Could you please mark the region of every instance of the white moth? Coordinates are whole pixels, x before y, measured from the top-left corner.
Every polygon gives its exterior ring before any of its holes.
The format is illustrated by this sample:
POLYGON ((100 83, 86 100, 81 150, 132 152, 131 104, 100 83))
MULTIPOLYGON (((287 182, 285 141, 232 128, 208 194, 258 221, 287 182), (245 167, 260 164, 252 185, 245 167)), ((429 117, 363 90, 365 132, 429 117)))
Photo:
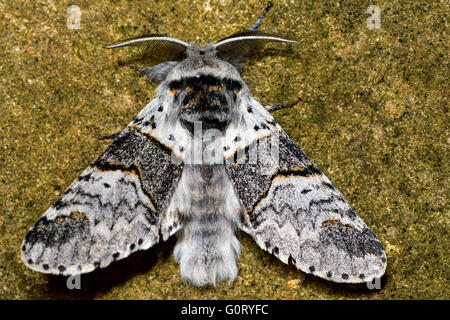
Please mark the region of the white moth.
POLYGON ((51 274, 76 275, 102 268, 139 250, 145 250, 175 234, 178 240, 173 253, 179 265, 182 279, 198 286, 216 283, 221 280, 234 281, 238 272, 235 259, 239 256, 240 245, 235 235, 236 229, 249 233, 261 248, 273 254, 285 263, 291 263, 301 270, 331 281, 353 283, 370 281, 383 275, 386 267, 386 256, 381 244, 336 188, 293 142, 268 112, 293 105, 263 106, 252 97, 239 72, 246 57, 269 41, 296 42, 258 31, 258 27, 270 3, 251 28, 204 47, 162 35, 147 35, 113 44, 106 48, 114 48, 131 45, 142 45, 151 54, 165 57, 166 62, 147 68, 136 68, 147 76, 148 80, 161 82, 156 96, 121 133, 111 136, 115 140, 68 188, 27 233, 21 248, 23 262, 33 270, 51 274))

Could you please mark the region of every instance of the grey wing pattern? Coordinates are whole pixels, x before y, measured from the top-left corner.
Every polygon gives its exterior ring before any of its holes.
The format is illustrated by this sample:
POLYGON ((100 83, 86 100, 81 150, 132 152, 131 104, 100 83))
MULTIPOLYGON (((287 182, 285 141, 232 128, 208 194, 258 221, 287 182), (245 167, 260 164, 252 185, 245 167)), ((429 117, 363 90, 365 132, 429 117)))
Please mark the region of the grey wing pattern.
POLYGON ((44 214, 27 233, 22 245, 22 260, 31 269, 46 273, 71 275, 89 272, 98 267, 105 267, 115 260, 121 259, 138 250, 147 249, 158 242, 161 232, 165 239, 177 229, 175 222, 171 221, 170 230, 161 230, 165 212, 168 206, 182 172, 182 162, 172 161, 170 147, 161 143, 149 133, 143 124, 149 114, 135 119, 113 142, 69 187, 62 195, 44 214))
POLYGON ((293 263, 298 269, 332 281, 353 283, 369 281, 384 274, 386 266, 386 255, 380 242, 323 173, 317 168, 279 126, 270 115, 266 114, 267 126, 271 126, 273 136, 277 132, 279 164, 264 174, 262 168, 273 160, 267 160, 271 143, 263 143, 270 135, 256 139, 254 143, 258 151, 257 163, 251 163, 248 153, 252 148, 248 145, 243 154, 227 165, 228 174, 245 211, 240 228, 253 236, 259 246, 273 254, 285 263, 293 263))

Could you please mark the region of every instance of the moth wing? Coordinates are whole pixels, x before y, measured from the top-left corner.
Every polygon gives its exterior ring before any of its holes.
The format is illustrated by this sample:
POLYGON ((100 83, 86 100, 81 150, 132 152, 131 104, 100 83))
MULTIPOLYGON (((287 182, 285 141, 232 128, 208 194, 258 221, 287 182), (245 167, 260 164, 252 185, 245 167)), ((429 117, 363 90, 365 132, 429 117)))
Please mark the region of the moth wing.
POLYGON ((249 144, 249 140, 233 145, 233 150, 226 155, 228 174, 245 211, 240 228, 250 234, 261 248, 273 254, 285 263, 293 263, 298 269, 335 282, 357 283, 369 281, 384 274, 386 266, 386 256, 381 244, 372 232, 328 179, 287 135, 264 108, 255 99, 249 99, 243 109, 251 108, 252 114, 247 115, 244 135, 255 139, 249 144), (251 150, 257 150, 257 161, 254 155, 251 150), (240 156, 236 155, 245 150, 240 156), (258 132, 254 130, 256 125, 258 132))
POLYGON ((171 159, 171 145, 164 144, 152 134, 155 126, 155 115, 161 107, 157 98, 149 103, 133 121, 81 175, 76 179, 62 195, 43 215, 27 233, 22 245, 22 260, 31 269, 46 273, 71 275, 89 272, 98 267, 105 267, 115 260, 124 258, 135 251, 149 248, 159 241, 160 230, 165 240, 182 226, 176 214, 170 210, 170 199, 176 188, 177 183, 182 171, 182 162, 171 159))

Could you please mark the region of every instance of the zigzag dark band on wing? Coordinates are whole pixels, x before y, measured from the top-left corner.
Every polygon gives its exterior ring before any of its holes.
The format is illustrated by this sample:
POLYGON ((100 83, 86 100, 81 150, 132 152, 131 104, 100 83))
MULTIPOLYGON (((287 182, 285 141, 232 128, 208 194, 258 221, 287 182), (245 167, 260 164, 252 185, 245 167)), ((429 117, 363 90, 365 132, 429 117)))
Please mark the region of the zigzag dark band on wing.
MULTIPOLYGON (((238 195, 242 202, 246 210, 248 215, 252 214, 257 206, 267 195, 274 179, 284 177, 294 176, 307 178, 317 175, 322 175, 322 173, 291 140, 285 133, 281 133, 279 143, 279 160, 277 172, 269 176, 261 175, 261 168, 264 164, 258 159, 257 165, 239 161, 243 158, 245 162, 249 158, 248 154, 249 148, 245 147, 245 152, 240 159, 234 158, 238 164, 231 162, 227 167, 228 174, 236 187, 238 195)), ((263 137, 254 143, 258 143, 266 137, 263 137)))
MULTIPOLYGON (((118 163, 114 163, 110 162, 102 161, 102 159, 97 159, 91 166, 91 168, 96 169, 101 172, 114 171, 120 171, 123 173, 127 173, 132 174, 138 177, 141 182, 142 180, 142 176, 141 171, 138 166, 134 162, 132 165, 128 166, 118 163)), ((144 185, 141 185, 141 190, 147 197, 155 209, 157 206, 153 196, 149 192, 144 185)), ((136 184, 132 185, 136 188, 136 184)))
MULTIPOLYGON (((351 207, 340 192, 334 187, 328 179, 306 156, 292 141, 282 129, 280 133, 278 166, 269 171, 269 175, 264 175, 262 170, 264 163, 272 163, 277 160, 269 151, 270 147, 263 147, 263 153, 257 152, 258 162, 254 164, 248 163, 248 150, 253 149, 253 145, 244 148, 245 152, 230 158, 235 160, 234 163, 227 163, 227 171, 235 189, 246 211, 242 219, 240 228, 251 235, 262 249, 267 250, 285 263, 293 263, 298 269, 335 282, 364 282, 380 276, 384 273, 386 266, 386 256, 382 246, 373 233, 351 207)), ((259 144, 265 138, 258 138, 255 143, 259 144)))
POLYGON ((159 241, 161 215, 164 211, 181 175, 183 163, 172 162, 170 149, 148 134, 141 133, 137 127, 133 126, 126 129, 70 186, 27 233, 22 249, 23 261, 32 269, 42 272, 67 275, 89 272, 98 267, 105 267, 113 261, 120 259, 139 249, 147 249, 159 241))
MULTIPOLYGON (((92 208, 92 200, 97 201, 97 205, 101 208, 105 209, 112 208, 111 203, 103 203, 101 200, 101 194, 99 193, 94 194, 83 191, 84 190, 68 188, 63 195, 65 196, 71 194, 77 198, 82 197, 90 201, 75 201, 72 199, 69 201, 63 200, 63 196, 55 202, 52 206, 55 210, 59 210, 75 205, 84 205, 92 208)), ((139 188, 147 197, 151 204, 152 208, 139 200, 131 207, 126 201, 121 201, 120 205, 126 204, 124 205, 129 211, 134 210, 139 206, 141 206, 153 214, 148 219, 151 224, 157 224, 157 212, 155 212, 155 206, 151 196, 144 188, 139 188)), ((139 178, 140 178, 139 170, 134 166, 128 169, 117 165, 112 165, 108 170, 100 169, 103 171, 113 171, 118 170, 123 173, 132 172, 139 178)), ((126 181, 122 178, 117 181, 117 182, 126 186, 131 186, 137 194, 138 192, 138 187, 134 181, 126 181)), ((89 221, 89 218, 84 213, 78 212, 77 216, 83 215, 89 221)), ((80 176, 78 181, 82 181, 89 182, 90 179, 86 180, 87 179, 79 179, 86 176, 80 176)), ((110 188, 109 183, 104 183, 104 189, 110 188)), ((99 168, 92 165, 88 168, 95 170, 99 168)), ((94 219, 94 226, 99 222, 94 219)), ((130 223, 134 217, 131 219, 126 219, 130 223)), ((57 218, 66 218, 66 216, 61 216, 57 218)), ((92 176, 92 171, 91 173, 87 176, 92 176)))
POLYGON ((286 177, 286 178, 294 176, 307 178, 318 175, 322 175, 322 172, 314 165, 304 168, 298 168, 298 170, 288 169, 281 169, 271 176, 260 176, 259 169, 256 165, 248 165, 238 164, 237 166, 228 166, 228 172, 232 181, 238 181, 239 179, 239 184, 235 184, 240 187, 237 190, 239 197, 242 201, 248 215, 251 216, 258 204, 267 196, 273 181, 278 178, 286 177), (240 177, 246 176, 247 185, 244 181, 240 181, 240 177))
POLYGON ((151 135, 142 133, 136 128, 132 128, 116 139, 92 165, 101 170, 120 170, 126 172, 137 172, 145 192, 158 212, 164 212, 169 198, 178 181, 177 177, 181 175, 183 164, 171 162, 171 150, 152 137, 151 135), (140 154, 145 155, 143 158, 140 154))

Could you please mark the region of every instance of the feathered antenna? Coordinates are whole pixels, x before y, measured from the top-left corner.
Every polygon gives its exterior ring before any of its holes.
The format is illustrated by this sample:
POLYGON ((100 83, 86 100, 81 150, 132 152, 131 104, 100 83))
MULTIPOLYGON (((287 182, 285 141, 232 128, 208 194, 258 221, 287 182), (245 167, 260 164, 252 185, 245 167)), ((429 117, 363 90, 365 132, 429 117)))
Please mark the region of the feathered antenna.
POLYGON ((217 51, 231 56, 240 56, 245 57, 253 53, 258 50, 263 48, 266 43, 274 41, 277 42, 283 42, 299 44, 300 42, 283 38, 273 34, 268 34, 258 30, 246 30, 248 31, 239 32, 232 35, 226 38, 220 40, 216 42, 215 47, 217 51))
POLYGON ((106 46, 104 48, 110 49, 127 46, 142 46, 144 53, 156 58, 161 58, 166 61, 179 60, 183 59, 186 55, 186 48, 189 47, 189 44, 185 42, 178 39, 169 37, 164 35, 154 34, 146 34, 138 37, 128 39, 119 41, 106 46))

